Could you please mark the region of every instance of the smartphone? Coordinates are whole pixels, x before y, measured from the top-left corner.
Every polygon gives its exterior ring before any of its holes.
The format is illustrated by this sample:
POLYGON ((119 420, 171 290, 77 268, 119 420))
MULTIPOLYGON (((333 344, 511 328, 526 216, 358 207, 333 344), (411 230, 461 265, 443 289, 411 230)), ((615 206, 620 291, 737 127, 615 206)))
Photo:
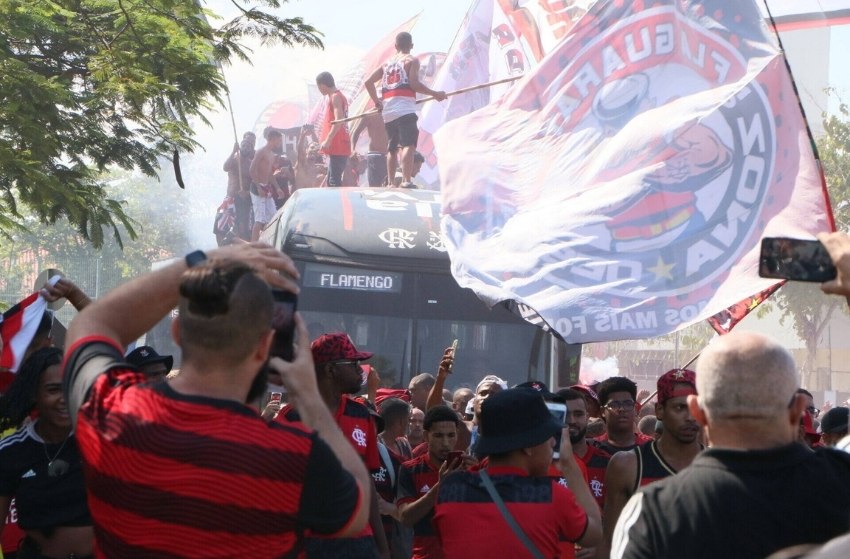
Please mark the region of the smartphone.
POLYGON ((821 283, 834 279, 836 275, 836 270, 826 249, 820 241, 788 238, 762 238, 759 266, 759 277, 821 283))
POLYGON ((294 335, 295 329, 294 316, 297 306, 297 296, 291 292, 272 289, 274 303, 272 321, 272 327, 275 332, 270 352, 271 356, 279 357, 287 361, 292 361, 294 354, 294 335))
MULTIPOLYGON (((454 339, 451 346, 452 354, 452 359, 456 358, 457 350, 458 345, 459 341, 458 339, 454 339)), ((451 366, 449 366, 449 372, 451 372, 453 368, 453 361, 451 366)))
MULTIPOLYGON (((563 403, 553 402, 546 402, 546 405, 554 419, 561 425, 566 425, 567 405, 563 403)), ((555 444, 553 458, 555 459, 559 459, 560 455, 559 451, 561 442, 561 431, 558 431, 555 436, 555 444)))
POLYGON ((270 395, 269 403, 276 403, 274 402, 280 403, 282 400, 282 392, 271 392, 270 395))
POLYGON ((450 466, 457 464, 459 464, 462 460, 463 455, 463 451, 458 451, 450 451, 446 459, 446 463, 450 466))

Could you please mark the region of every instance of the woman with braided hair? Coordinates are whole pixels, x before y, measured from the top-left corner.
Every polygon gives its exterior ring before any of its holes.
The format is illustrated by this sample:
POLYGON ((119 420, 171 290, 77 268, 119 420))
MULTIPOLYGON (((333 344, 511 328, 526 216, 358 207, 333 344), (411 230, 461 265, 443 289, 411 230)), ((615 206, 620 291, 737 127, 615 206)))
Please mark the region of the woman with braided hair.
POLYGON ((0 510, 7 511, 11 500, 15 497, 19 524, 27 536, 18 553, 18 559, 82 559, 93 555, 93 527, 87 504, 81 460, 62 388, 62 350, 55 348, 42 348, 32 353, 22 364, 13 383, 0 399, 0 431, 10 428, 19 428, 16 432, 0 441, 0 510))

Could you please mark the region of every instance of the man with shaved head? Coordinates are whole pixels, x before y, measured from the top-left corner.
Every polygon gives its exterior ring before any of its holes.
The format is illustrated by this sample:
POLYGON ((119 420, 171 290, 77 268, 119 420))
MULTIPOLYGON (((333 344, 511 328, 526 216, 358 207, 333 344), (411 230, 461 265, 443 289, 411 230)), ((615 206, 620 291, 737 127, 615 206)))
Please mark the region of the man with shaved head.
POLYGON ((789 351, 768 337, 750 332, 733 332, 718 339, 701 354, 697 367, 696 382, 697 394, 686 397, 691 414, 704 429, 711 448, 698 455, 686 470, 640 489, 624 507, 614 532, 610 558, 687 557, 691 558, 742 557, 765 557, 778 550, 795 545, 821 543, 850 530, 850 454, 830 449, 811 450, 797 441, 798 425, 807 401, 795 391, 799 384, 796 366, 789 351))

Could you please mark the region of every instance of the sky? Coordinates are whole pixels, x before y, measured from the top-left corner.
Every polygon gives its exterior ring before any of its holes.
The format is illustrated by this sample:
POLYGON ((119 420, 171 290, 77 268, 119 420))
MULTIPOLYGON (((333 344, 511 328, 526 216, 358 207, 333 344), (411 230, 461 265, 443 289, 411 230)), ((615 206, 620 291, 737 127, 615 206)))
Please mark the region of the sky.
MULTIPOLYGON (((225 68, 225 75, 231 90, 236 123, 239 130, 250 128, 265 105, 276 100, 307 97, 306 83, 312 83, 319 72, 327 70, 339 78, 382 38, 402 23, 420 13, 418 21, 413 31, 414 52, 447 51, 469 6, 467 0, 404 0, 400 1, 372 0, 351 1, 335 0, 290 0, 277 12, 284 17, 299 16, 323 33, 324 50, 312 48, 257 48, 252 65, 238 63, 225 68)), ((209 0, 209 6, 226 15, 233 14, 229 0, 209 0)))

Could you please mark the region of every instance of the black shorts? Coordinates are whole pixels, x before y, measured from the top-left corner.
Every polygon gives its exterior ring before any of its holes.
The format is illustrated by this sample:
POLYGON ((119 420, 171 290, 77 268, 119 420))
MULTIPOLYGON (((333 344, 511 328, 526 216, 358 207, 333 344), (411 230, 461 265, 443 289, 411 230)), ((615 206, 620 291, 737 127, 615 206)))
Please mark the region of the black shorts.
POLYGON ((400 117, 392 121, 385 123, 385 128, 389 139, 388 148, 388 152, 395 152, 400 147, 416 147, 418 140, 419 131, 417 125, 418 117, 414 112, 400 117))

